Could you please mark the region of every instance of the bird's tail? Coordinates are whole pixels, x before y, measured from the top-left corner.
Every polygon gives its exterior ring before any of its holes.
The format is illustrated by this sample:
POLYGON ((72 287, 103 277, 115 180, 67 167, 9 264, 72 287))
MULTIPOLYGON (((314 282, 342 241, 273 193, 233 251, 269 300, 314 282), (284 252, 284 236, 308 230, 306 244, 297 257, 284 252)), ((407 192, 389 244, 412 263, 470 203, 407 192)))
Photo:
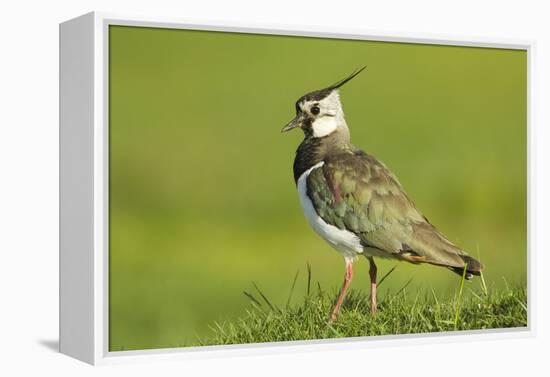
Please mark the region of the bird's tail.
POLYGON ((408 243, 411 249, 420 256, 424 257, 424 261, 435 265, 444 266, 448 268, 452 271, 462 276, 465 271, 465 279, 471 279, 474 275, 480 276, 483 265, 477 260, 470 256, 464 251, 452 243, 432 225, 426 222, 413 225, 413 236, 408 243))
POLYGON ((462 258, 465 264, 465 267, 449 267, 450 270, 462 276, 463 274, 465 277, 465 279, 468 280, 472 279, 474 275, 479 277, 484 266, 477 260, 467 255, 460 255, 460 258, 462 258), (466 269, 466 273, 464 274, 464 269, 466 269))

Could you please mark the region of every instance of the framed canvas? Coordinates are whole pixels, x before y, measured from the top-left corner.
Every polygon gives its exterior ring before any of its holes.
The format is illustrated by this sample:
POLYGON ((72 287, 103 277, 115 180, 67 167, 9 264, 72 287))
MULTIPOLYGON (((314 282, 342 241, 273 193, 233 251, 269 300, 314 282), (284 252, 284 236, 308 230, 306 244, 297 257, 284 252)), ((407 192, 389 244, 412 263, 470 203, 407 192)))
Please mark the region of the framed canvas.
POLYGON ((526 336, 534 334, 531 290, 533 254, 529 248, 529 102, 532 41, 467 40, 349 30, 228 23, 194 24, 178 20, 123 16, 93 12, 60 24, 60 352, 92 364, 160 358, 181 358, 333 348, 370 347, 396 342, 415 343, 526 336))

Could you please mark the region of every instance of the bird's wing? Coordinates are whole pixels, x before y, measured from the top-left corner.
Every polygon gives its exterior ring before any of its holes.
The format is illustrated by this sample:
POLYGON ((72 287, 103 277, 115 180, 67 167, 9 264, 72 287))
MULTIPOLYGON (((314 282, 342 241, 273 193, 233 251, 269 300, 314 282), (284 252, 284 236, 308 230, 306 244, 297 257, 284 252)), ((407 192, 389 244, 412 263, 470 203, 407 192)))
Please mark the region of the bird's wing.
POLYGON ((308 194, 319 216, 326 222, 335 226, 352 232, 359 236, 363 245, 381 250, 392 256, 414 262, 423 262, 459 268, 468 263, 468 272, 476 273, 465 252, 451 243, 433 226, 427 220, 408 197, 395 176, 377 159, 361 151, 351 150, 326 158, 321 168, 313 170, 308 177, 307 184, 308 194))

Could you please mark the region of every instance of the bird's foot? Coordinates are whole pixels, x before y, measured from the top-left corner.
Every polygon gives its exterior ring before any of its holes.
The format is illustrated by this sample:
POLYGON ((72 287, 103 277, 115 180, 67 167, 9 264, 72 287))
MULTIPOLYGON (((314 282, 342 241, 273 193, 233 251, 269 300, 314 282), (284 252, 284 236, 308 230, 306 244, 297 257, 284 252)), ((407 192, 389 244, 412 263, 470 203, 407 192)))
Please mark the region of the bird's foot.
POLYGON ((330 315, 329 318, 328 323, 331 324, 337 320, 338 316, 338 312, 333 310, 330 315))
POLYGON ((371 311, 371 315, 373 315, 374 316, 377 312, 377 303, 376 298, 372 298, 371 296, 371 307, 370 305, 371 311))

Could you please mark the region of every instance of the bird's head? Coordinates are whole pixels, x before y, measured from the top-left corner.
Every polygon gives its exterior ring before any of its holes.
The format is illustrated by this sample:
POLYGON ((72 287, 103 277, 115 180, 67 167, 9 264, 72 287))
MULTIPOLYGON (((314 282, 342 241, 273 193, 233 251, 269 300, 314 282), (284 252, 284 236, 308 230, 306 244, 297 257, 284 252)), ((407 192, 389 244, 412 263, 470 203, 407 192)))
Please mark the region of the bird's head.
POLYGON ((296 117, 283 127, 282 132, 286 132, 295 128, 301 128, 306 137, 323 137, 328 135, 340 128, 344 128, 347 132, 347 126, 345 120, 342 106, 339 95, 339 89, 366 68, 362 67, 354 72, 349 76, 326 88, 308 93, 297 100, 296 105, 296 117))

